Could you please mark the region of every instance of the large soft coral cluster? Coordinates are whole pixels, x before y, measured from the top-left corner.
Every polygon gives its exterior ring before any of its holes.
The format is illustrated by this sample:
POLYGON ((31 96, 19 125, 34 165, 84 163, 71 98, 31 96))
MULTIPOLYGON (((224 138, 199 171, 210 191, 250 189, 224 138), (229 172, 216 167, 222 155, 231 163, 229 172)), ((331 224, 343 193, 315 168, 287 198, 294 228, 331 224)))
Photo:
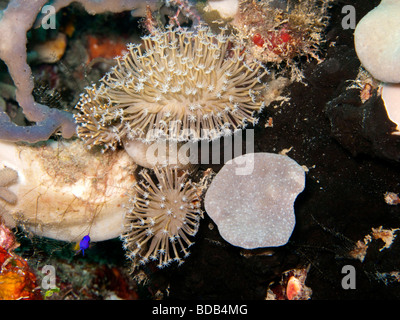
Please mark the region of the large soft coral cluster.
POLYGON ((188 178, 186 173, 180 174, 177 169, 166 168, 154 169, 156 180, 152 178, 147 170, 140 171, 143 178, 134 188, 134 193, 130 201, 130 205, 128 209, 126 230, 122 237, 128 258, 132 260, 134 269, 140 265, 145 264, 151 260, 158 261, 158 267, 162 268, 174 261, 181 263, 189 254, 188 248, 194 243, 189 239, 197 233, 202 213, 200 206, 199 189, 188 178))
POLYGON ((266 70, 257 61, 245 62, 242 46, 223 31, 217 35, 213 34, 208 27, 198 27, 195 32, 171 30, 160 31, 151 36, 143 38, 143 46, 132 44, 128 45, 129 52, 122 57, 117 58, 117 66, 102 78, 99 86, 94 85, 86 89, 77 106, 80 112, 75 117, 78 124, 78 134, 89 146, 102 145, 106 148, 115 148, 122 140, 138 138, 153 142, 161 137, 180 141, 218 138, 246 126, 247 122, 257 122, 253 114, 264 106, 263 93, 266 87, 262 80, 266 70))

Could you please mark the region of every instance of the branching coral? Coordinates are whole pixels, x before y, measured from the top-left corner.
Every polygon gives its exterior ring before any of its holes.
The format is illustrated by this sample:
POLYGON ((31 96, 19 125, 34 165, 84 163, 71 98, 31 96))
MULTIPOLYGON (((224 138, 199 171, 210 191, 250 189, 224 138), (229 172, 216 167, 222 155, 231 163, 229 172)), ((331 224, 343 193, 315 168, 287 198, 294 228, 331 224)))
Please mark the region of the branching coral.
POLYGON ((26 33, 33 24, 40 9, 46 2, 46 0, 36 1, 27 1, 15 0, 10 2, 3 15, 0 21, 0 33, 2 37, 0 44, 0 58, 7 64, 9 72, 17 88, 16 95, 16 99, 24 110, 27 119, 37 123, 37 126, 25 127, 20 127, 12 123, 5 112, 0 112, 0 138, 4 140, 15 141, 23 141, 32 142, 42 140, 47 140, 50 135, 55 131, 60 128, 66 137, 70 137, 74 134, 75 128, 72 116, 65 112, 55 109, 51 109, 44 105, 39 104, 34 101, 32 94, 34 84, 31 74, 31 69, 27 63, 26 44, 27 40, 26 33))
POLYGON ((133 262, 133 269, 152 260, 157 260, 159 268, 165 267, 173 261, 180 263, 189 255, 188 247, 193 244, 188 236, 194 236, 197 232, 202 212, 200 208, 199 189, 187 179, 187 173, 179 174, 177 169, 166 168, 155 168, 154 171, 157 181, 153 180, 146 169, 141 171, 142 181, 134 187, 135 194, 130 200, 130 204, 128 208, 126 230, 122 237, 127 255, 133 262))
POLYGON ((147 141, 154 141, 161 137, 179 141, 217 138, 245 126, 247 122, 257 122, 253 114, 264 106, 263 94, 266 87, 261 78, 266 72, 262 65, 254 61, 247 64, 244 60, 243 49, 231 36, 221 33, 215 36, 207 27, 199 27, 196 32, 167 30, 158 32, 153 36, 144 38, 144 47, 131 44, 128 47, 129 53, 117 59, 117 66, 102 78, 100 85, 87 88, 76 107, 81 111, 75 116, 78 124, 78 134, 89 146, 102 145, 106 148, 114 148, 125 139, 141 138, 147 141))
MULTIPOLYGON (((42 0, 31 1, 21 0, 12 0, 4 11, 0 13, 0 32, 1 36, 0 47, 0 59, 6 63, 7 67, 17 89, 16 94, 16 99, 22 108, 27 119, 37 124, 29 127, 18 126, 13 123, 5 112, 0 111, 0 139, 10 141, 19 141, 34 142, 46 140, 55 132, 60 130, 65 139, 75 135, 76 125, 71 114, 62 110, 52 109, 45 105, 36 102, 32 94, 34 83, 30 67, 27 62, 27 57, 26 48, 27 38, 26 33, 34 24, 42 8, 49 0, 42 0)), ((80 2, 90 14, 94 14, 107 11, 118 12, 135 8, 141 3, 137 0, 105 0, 101 1, 93 0, 78 0, 75 2, 80 2)), ((56 0, 51 3, 56 11, 70 4, 74 0, 56 0)))

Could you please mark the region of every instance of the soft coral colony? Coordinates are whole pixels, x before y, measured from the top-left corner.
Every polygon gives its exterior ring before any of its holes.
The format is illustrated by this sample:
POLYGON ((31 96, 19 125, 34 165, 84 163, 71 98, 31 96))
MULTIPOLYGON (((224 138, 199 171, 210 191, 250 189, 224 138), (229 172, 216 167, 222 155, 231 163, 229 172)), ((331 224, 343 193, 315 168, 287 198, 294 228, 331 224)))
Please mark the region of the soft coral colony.
POLYGON ((161 138, 172 139, 180 141, 219 138, 256 121, 253 113, 262 109, 265 86, 262 79, 266 72, 256 60, 248 64, 244 62, 243 48, 239 43, 235 43, 232 37, 222 32, 215 36, 208 27, 200 27, 193 31, 178 31, 169 29, 144 38, 144 53, 140 45, 128 45, 129 53, 117 59, 117 65, 101 79, 101 85, 87 88, 77 106, 81 112, 74 117, 79 125, 78 134, 89 146, 102 145, 108 148, 115 148, 122 140, 139 138, 150 142, 161 138))
MULTIPOLYGON (((100 80, 100 84, 88 87, 77 105, 78 112, 74 117, 78 136, 88 148, 98 145, 120 152, 117 148, 123 141, 140 139, 149 142, 164 138, 181 141, 204 139, 208 140, 231 134, 250 123, 257 123, 256 113, 264 106, 263 98, 266 88, 263 77, 267 73, 262 64, 246 59, 242 44, 224 30, 214 34, 208 27, 199 26, 192 30, 174 29, 158 30, 151 36, 143 37, 143 45, 127 44, 127 54, 116 59, 117 65, 100 80)), ((115 173, 107 179, 103 203, 91 203, 88 198, 88 204, 80 215, 86 215, 82 232, 90 230, 92 239, 104 240, 107 235, 115 237, 116 231, 123 235, 128 254, 135 265, 158 257, 160 267, 167 265, 172 261, 180 261, 189 254, 188 248, 193 242, 189 239, 196 234, 201 216, 199 189, 190 180, 188 173, 167 166, 167 168, 154 168, 155 176, 142 173, 142 180, 128 192, 128 184, 133 183, 130 178, 110 190, 110 178, 115 185, 115 173), (104 228, 96 227, 103 219, 105 209, 112 212, 115 205, 119 216, 114 220, 121 221, 121 204, 115 204, 108 199, 112 196, 125 199, 128 204, 134 198, 136 203, 142 203, 142 207, 127 205, 126 229, 111 228, 104 233, 104 228), (152 191, 140 192, 139 184, 152 191), (157 198, 159 193, 164 194, 165 200, 157 198)), ((38 116, 30 119, 38 122, 30 127, 19 127, 8 121, 7 115, 3 113, 5 124, 0 131, 1 138, 10 141, 21 141, 33 142, 47 139, 49 135, 65 125, 76 127, 70 115, 32 101, 32 79, 11 71, 17 67, 9 55, 9 49, 1 54, 9 68, 15 84, 28 83, 28 88, 17 88, 17 98, 24 110, 38 116), (28 134, 36 132, 41 133, 34 137, 28 134), (51 133, 46 123, 51 123, 51 133)), ((41 204, 40 211, 32 214, 41 218, 40 225, 35 225, 25 213, 10 207, 12 212, 6 216, 17 224, 22 222, 34 232, 62 240, 77 241, 79 234, 77 226, 72 233, 56 223, 47 221, 41 204)), ((45 2, 32 4, 27 8, 22 1, 14 0, 4 13, 4 17, 14 17, 37 13, 45 2)), ((62 223, 72 214, 73 202, 69 200, 67 208, 51 212, 51 220, 62 223)), ((89 12, 101 12, 100 6, 88 0, 81 2, 89 12)), ((74 183, 70 190, 77 199, 83 199, 81 188, 74 183)), ((32 16, 18 35, 26 40, 26 32, 32 25, 34 20, 32 16)), ((39 167, 47 168, 39 162, 49 161, 44 155, 48 150, 38 148, 39 167)), ((63 146, 63 152, 69 152, 78 146, 75 142, 72 146, 63 146)), ((98 187, 97 183, 85 186, 91 190, 98 187)), ((31 180, 19 172, 19 180, 31 180)), ((61 7, 69 3, 55 2, 56 7, 61 7)), ((54 160, 63 161, 65 157, 57 155, 54 160)), ((127 9, 125 2, 121 1, 120 9, 127 9)), ((67 133, 63 131, 66 138, 71 137, 69 128, 67 133)), ((136 1, 125 1, 133 7, 136 1)), ((75 220, 79 222, 78 213, 74 212, 75 220)), ((11 28, 3 21, 3 29, 11 28)), ((39 205, 44 197, 38 194, 39 205)), ((17 154, 12 147, 10 154, 17 154)), ((118 11, 116 3, 112 11, 118 11)), ((103 198, 96 194, 96 200, 103 198)), ((67 165, 73 170, 74 165, 67 165)))
MULTIPOLYGON (((114 152, 116 158, 123 151, 120 147, 135 141, 150 143, 163 139, 182 142, 204 140, 208 141, 231 135, 249 124, 257 124, 259 113, 271 101, 270 97, 277 87, 271 85, 274 77, 269 77, 270 84, 265 83, 268 73, 265 67, 248 47, 244 35, 232 33, 223 28, 216 32, 201 24, 190 30, 178 26, 152 30, 151 36, 142 37, 142 44, 127 44, 127 54, 115 59, 116 65, 97 83, 85 88, 76 107, 75 115, 36 103, 32 96, 33 83, 30 69, 26 62, 26 33, 32 26, 41 8, 47 1, 32 1, 12 0, 0 23, 0 31, 11 32, 13 38, 22 40, 0 43, 0 58, 6 62, 17 89, 17 100, 29 120, 37 123, 29 127, 19 127, 10 122, 6 113, 0 111, 0 140, 33 142, 44 141, 56 131, 61 130, 64 138, 69 138, 76 133, 85 146, 99 156, 97 150, 114 152), (12 20, 18 18, 25 22, 20 29, 12 31, 12 20), (14 55, 21 52, 20 59, 13 60, 14 55)), ((202 215, 201 204, 203 187, 192 182, 189 172, 171 166, 150 168, 140 172, 140 180, 131 185, 134 179, 125 158, 121 156, 123 164, 112 166, 125 168, 118 174, 108 174, 104 193, 107 197, 122 198, 126 203, 125 208, 121 214, 121 202, 112 205, 108 202, 96 205, 96 210, 85 210, 82 220, 73 217, 74 221, 89 221, 82 230, 91 230, 91 238, 95 240, 97 231, 99 241, 120 233, 128 256, 133 262, 133 269, 152 260, 158 261, 158 267, 165 267, 173 261, 180 263, 189 255, 188 249, 193 243, 191 237, 196 235, 202 215), (118 219, 110 215, 110 219, 119 221, 124 219, 123 228, 114 223, 111 231, 95 226, 94 221, 105 215, 96 211, 99 206, 118 213, 118 219), (110 181, 116 185, 115 178, 129 174, 129 179, 119 179, 118 187, 109 192, 110 181)), ((135 8, 141 2, 133 0, 104 1, 80 0, 85 9, 92 14, 108 11, 118 12, 135 8)), ((79 234, 76 230, 68 236, 56 234, 63 228, 53 226, 57 232, 51 233, 52 237, 73 242, 79 234)), ((50 219, 63 221, 71 208, 69 203, 60 216, 53 215, 50 219)), ((71 4, 71 0, 57 0, 52 3, 58 9, 71 4)), ((80 187, 71 193, 78 199, 82 192, 80 187)), ((95 193, 97 184, 84 186, 95 193)), ((45 216, 43 222, 37 229, 42 230, 46 227, 45 216)), ((81 157, 87 157, 86 163, 93 163, 82 151, 81 157)), ((83 145, 73 144, 74 149, 83 145)), ((109 223, 106 216, 103 224, 109 223)), ((102 171, 112 172, 105 167, 102 171)), ((63 152, 70 152, 69 146, 63 152)), ((42 157, 39 161, 49 161, 42 157)))
POLYGON ((187 172, 180 175, 177 168, 170 170, 156 167, 154 171, 157 178, 158 184, 154 182, 145 168, 139 173, 144 179, 134 187, 137 192, 133 194, 129 201, 126 230, 122 237, 125 249, 129 252, 128 256, 133 262, 133 269, 146 263, 150 260, 158 261, 157 267, 162 268, 174 261, 180 263, 190 254, 188 248, 194 243, 187 237, 196 235, 202 215, 202 211, 200 207, 200 189, 187 178, 187 172))
MULTIPOLYGON (((216 35, 207 27, 201 26, 192 31, 167 29, 144 38, 144 53, 140 45, 128 45, 129 53, 117 59, 117 66, 101 80, 100 87, 90 86, 77 105, 80 112, 75 117, 79 126, 77 132, 89 147, 100 145, 114 150, 122 141, 139 139, 149 143, 161 139, 184 141, 210 140, 229 135, 250 123, 257 122, 256 113, 263 108, 266 86, 262 79, 267 72, 257 60, 246 64, 242 45, 232 36, 224 34, 224 29, 216 35)), ((152 260, 158 260, 160 269, 174 261, 181 263, 189 253, 187 249, 192 243, 187 236, 194 236, 197 232, 201 211, 199 207, 198 189, 188 179, 188 173, 168 167, 154 169, 158 186, 147 173, 141 173, 144 179, 141 184, 134 187, 133 204, 127 215, 128 222, 123 238, 134 267, 152 260)))

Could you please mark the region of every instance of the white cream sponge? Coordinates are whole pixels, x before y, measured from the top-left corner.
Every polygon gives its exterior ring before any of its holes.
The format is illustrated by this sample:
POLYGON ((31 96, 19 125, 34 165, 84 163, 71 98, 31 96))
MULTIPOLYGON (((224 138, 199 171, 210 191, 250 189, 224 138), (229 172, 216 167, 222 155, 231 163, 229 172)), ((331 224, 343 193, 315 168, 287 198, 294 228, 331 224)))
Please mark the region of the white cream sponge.
POLYGON ((375 78, 383 82, 396 83, 400 83, 400 0, 382 0, 380 4, 360 20, 356 27, 354 35, 355 47, 357 55, 365 69, 375 78))

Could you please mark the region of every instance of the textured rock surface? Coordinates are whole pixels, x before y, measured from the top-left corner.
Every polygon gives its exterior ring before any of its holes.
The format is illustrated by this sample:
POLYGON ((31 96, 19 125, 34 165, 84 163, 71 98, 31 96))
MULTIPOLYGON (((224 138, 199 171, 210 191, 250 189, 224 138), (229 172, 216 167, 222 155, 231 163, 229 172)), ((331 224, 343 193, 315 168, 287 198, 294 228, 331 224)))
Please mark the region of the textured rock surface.
POLYGON ((298 194, 304 189, 305 181, 305 174, 303 168, 293 160, 286 156, 270 153, 255 153, 253 154, 246 154, 229 161, 225 165, 214 179, 205 197, 205 208, 208 214, 217 225, 221 236, 227 241, 234 245, 248 249, 263 247, 280 246, 286 244, 295 226, 295 218, 293 204, 298 194))

